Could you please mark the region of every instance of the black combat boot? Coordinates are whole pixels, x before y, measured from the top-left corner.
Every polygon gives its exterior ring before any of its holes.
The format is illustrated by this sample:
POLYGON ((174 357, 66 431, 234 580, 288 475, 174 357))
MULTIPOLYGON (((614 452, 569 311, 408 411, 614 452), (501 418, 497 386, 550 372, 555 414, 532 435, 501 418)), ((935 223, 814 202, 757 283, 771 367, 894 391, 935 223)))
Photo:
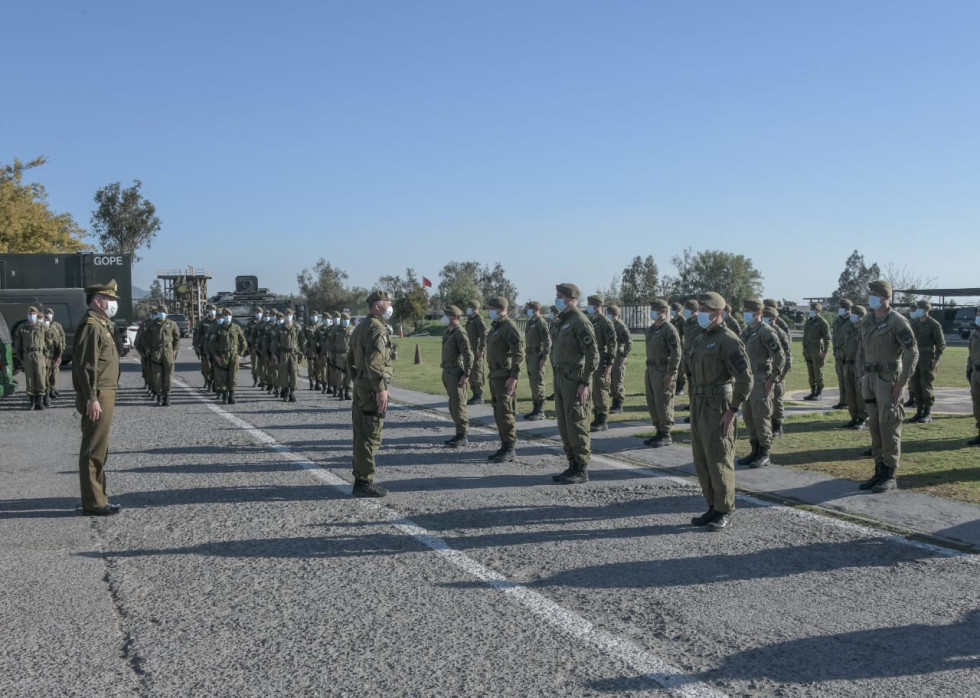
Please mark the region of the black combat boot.
POLYGON ((227 404, 228 400, 228 393, 224 391, 220 391, 219 393, 221 400, 222 404, 227 404))
POLYGON ((327 386, 326 390, 326 394, 330 395, 334 395, 334 390, 333 386, 327 386))
POLYGON ((847 406, 846 402, 840 401, 839 402, 832 406, 832 409, 838 410, 839 409, 843 409, 847 407, 847 406))
POLYGON ((864 451, 860 454, 864 457, 872 457, 873 455, 873 448, 869 448, 864 451))
POLYGON ((466 403, 468 406, 484 404, 484 399, 482 393, 475 393, 466 403))
POLYGON ((863 482, 859 486, 859 490, 871 490, 881 480, 883 468, 882 464, 876 461, 874 474, 871 478, 863 482))
POLYGON ((545 416, 543 410, 543 401, 534 401, 532 411, 523 415, 524 419, 528 421, 534 421, 543 420, 545 416))
POLYGON ((807 395, 803 397, 803 400, 811 401, 815 399, 816 399, 816 389, 812 387, 811 388, 811 392, 807 395))
POLYGON ((314 391, 314 384, 313 380, 309 380, 309 387, 308 389, 312 391, 313 389, 314 391))
POLYGON ((336 397, 338 401, 343 401, 345 398, 344 393, 345 392, 339 389, 336 392, 336 397))
POLYGON ((784 435, 783 426, 782 422, 778 420, 772 420, 771 425, 773 436, 774 438, 780 436, 784 435))
POLYGON ((822 396, 823 388, 822 386, 816 389, 813 400, 819 399, 822 396))
POLYGON ((588 482, 588 473, 586 464, 576 459, 572 467, 572 472, 562 475, 559 479, 559 484, 583 484, 588 482))
POLYGON ((297 401, 297 400, 293 389, 290 388, 288 392, 288 401, 292 403, 298 402, 297 401))
POLYGON ((554 401, 555 397, 555 394, 553 393, 548 396, 545 397, 546 401, 554 401))
POLYGON ((732 516, 732 512, 718 512, 713 519, 706 524, 707 529, 714 532, 724 531, 731 524, 732 516))
POLYGON ((920 406, 917 410, 914 416, 911 417, 906 421, 910 423, 917 423, 921 421, 923 413, 923 408, 920 406))
POLYGON ((840 426, 841 428, 848 429, 854 429, 857 424, 859 420, 855 417, 846 423, 840 426))
POLYGON ((931 411, 931 406, 925 406, 917 422, 921 424, 932 422, 931 411))
POLYGON ((37 401, 36 396, 28 396, 28 405, 27 409, 30 411, 37 409, 37 401))
POLYGON ((159 407, 162 403, 162 395, 160 394, 155 394, 155 404, 159 407))
POLYGON ((229 391, 227 394, 227 404, 231 405, 232 404, 236 404, 236 401, 234 397, 234 391, 229 391))
POLYGON ((495 451, 488 456, 487 460, 492 462, 496 462, 495 459, 506 450, 506 446, 502 443, 500 448, 495 451))
POLYGON ((259 385, 259 382, 256 376, 253 379, 253 386, 251 387, 255 387, 259 385))
POLYGON ((623 403, 617 400, 614 400, 612 405, 610 409, 610 414, 619 414, 623 413, 623 403))
POLYGON ((275 390, 274 386, 271 384, 270 384, 266 386, 266 392, 267 392, 271 393, 274 389, 275 390))
POLYGON ((877 493, 883 493, 893 489, 897 489, 897 482, 895 476, 896 468, 882 465, 882 474, 878 481, 871 489, 872 492, 877 493))
POLYGON ((451 448, 458 448, 463 447, 468 445, 468 439, 466 434, 456 434, 454 437, 444 442, 444 445, 451 448))
POLYGON ((978 430, 978 435, 972 439, 969 439, 966 443, 971 446, 980 446, 980 430, 978 430))
POLYGON ((862 419, 858 418, 856 422, 852 428, 854 430, 862 430, 866 428, 867 423, 867 419, 862 419))
POLYGON ((760 447, 758 453, 753 461, 749 465, 750 468, 754 469, 771 465, 770 453, 769 449, 760 447))
POLYGON ((573 473, 575 469, 575 459, 569 456, 568 461, 569 465, 564 472, 556 474, 552 476, 553 482, 560 482, 562 478, 569 475, 573 473))
POLYGON ((364 480, 355 480, 352 492, 353 497, 370 498, 379 498, 384 497, 389 493, 386 489, 377 485, 370 481, 364 480))
POLYGON ((272 390, 272 397, 277 398, 279 398, 281 393, 280 388, 276 387, 275 386, 272 390))
POLYGON ((352 394, 350 389, 345 389, 344 394, 344 400, 351 400, 352 398, 352 394))
POLYGON ((504 443, 501 452, 490 460, 495 463, 511 462, 515 460, 516 456, 514 445, 514 443, 504 443))
POLYGON ((607 431, 608 429, 607 418, 607 414, 599 414, 593 423, 590 427, 590 432, 594 432, 607 431))
POLYGON ((747 456, 740 458, 735 462, 739 465, 749 465, 754 462, 754 461, 760 452, 760 447, 759 443, 755 441, 751 441, 751 452, 747 456))
POLYGON ((289 397, 289 390, 286 388, 281 388, 279 391, 280 399, 283 401, 288 401, 289 397))
POLYGON ((910 396, 908 400, 903 403, 903 407, 910 408, 916 405, 914 398, 910 396))
POLYGON ((170 406, 170 394, 168 393, 169 394, 164 394, 162 400, 162 406, 170 406))
POLYGON ((50 407, 50 401, 48 396, 46 393, 39 397, 43 409, 50 407))
POLYGON ((711 505, 704 514, 691 518, 691 524, 695 526, 705 526, 717 516, 717 512, 711 505))

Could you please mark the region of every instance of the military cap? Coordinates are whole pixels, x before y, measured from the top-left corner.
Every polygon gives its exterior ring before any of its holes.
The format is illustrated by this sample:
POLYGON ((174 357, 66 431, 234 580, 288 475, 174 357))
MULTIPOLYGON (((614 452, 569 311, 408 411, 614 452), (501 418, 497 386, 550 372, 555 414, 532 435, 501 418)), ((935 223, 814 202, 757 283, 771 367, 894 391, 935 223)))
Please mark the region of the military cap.
POLYGON ((89 286, 84 289, 84 293, 87 295, 101 295, 113 299, 118 300, 118 286, 116 280, 112 280, 104 284, 94 284, 89 286))
POLYGON ((207 304, 206 306, 206 310, 209 311, 213 311, 211 310, 217 311, 217 309, 215 305, 211 304, 207 304))
POLYGON ((615 305, 611 305, 607 307, 607 309, 610 314, 618 316, 621 312, 619 307, 615 305))
POLYGON ((855 315, 862 317, 866 315, 866 310, 864 306, 855 304, 851 306, 850 312, 855 315))
POLYGON ((690 299, 684 302, 684 308, 692 310, 697 312, 699 304, 697 300, 694 299, 690 299))
POLYGON ((762 300, 755 298, 747 298, 743 300, 743 310, 747 311, 756 312, 763 310, 764 306, 762 300))
POLYGON ((462 310, 457 306, 453 305, 447 305, 443 310, 444 314, 448 316, 455 317, 460 317, 464 314, 462 310))
POLYGON ((262 307, 256 306, 254 309, 253 313, 255 312, 264 313, 264 311, 262 307))
POLYGON ((839 305, 840 308, 844 308, 848 309, 852 308, 853 304, 851 300, 845 298, 840 300, 839 305))
POLYGON ((275 316, 278 318, 284 317, 284 315, 282 311, 276 310, 275 312, 275 316))
POLYGON ((727 301, 719 294, 715 292, 706 292, 699 295, 698 299, 698 303, 707 307, 711 310, 724 310, 727 301))
POLYGON ((54 310, 49 307, 44 310, 45 315, 54 315, 54 310))
POLYGON ((587 301, 589 305, 599 306, 604 305, 605 299, 603 295, 599 294, 595 294, 588 296, 587 301))
POLYGON ((289 307, 287 307, 283 309, 283 314, 286 315, 286 314, 295 315, 295 310, 289 307))
POLYGON ((503 310, 508 310, 509 303, 507 299, 503 297, 493 297, 486 299, 487 307, 503 310))
POLYGON ((540 302, 532 300, 526 303, 525 309, 540 310, 542 306, 540 302))
POLYGON ((389 301, 391 300, 389 296, 385 291, 376 289, 369 294, 367 298, 367 302, 368 306, 372 306, 375 303, 379 301, 389 301))
POLYGON ((467 306, 474 309, 475 311, 479 311, 481 304, 479 300, 473 299, 467 302, 467 306))
POLYGON ((778 303, 775 299, 769 298, 765 298, 763 302, 764 307, 778 308, 778 303))
POLYGON ((570 283, 561 283, 556 285, 557 292, 567 297, 578 299, 581 295, 579 287, 577 285, 570 283))
POLYGON ((677 312, 681 312, 683 309, 683 305, 678 302, 674 302, 670 304, 670 309, 677 312))
MULTIPOLYGON (((666 301, 662 299, 653 299, 650 304, 652 309, 661 312, 667 311, 670 307, 666 301)), ((676 305, 680 308, 680 304, 674 304, 676 305)))
POLYGON ((349 313, 345 312, 341 312, 343 313, 340 313, 340 318, 343 319, 350 319, 350 317, 349 313))
POLYGON ((823 308, 822 304, 819 302, 814 301, 810 303, 810 308, 815 310, 819 312, 822 312, 823 308))
POLYGON ((891 283, 886 280, 878 280, 870 282, 869 289, 872 294, 879 295, 887 298, 891 298, 893 289, 891 283))
POLYGON ((28 309, 28 313, 40 314, 38 308, 34 306, 30 306, 28 309))
POLYGON ((233 314, 231 309, 226 307, 221 310, 221 314, 225 315, 232 316, 233 314))
POLYGON ((928 311, 931 311, 932 308, 930 300, 922 299, 915 302, 915 307, 921 309, 928 311))
POLYGON ((333 318, 336 319, 340 319, 341 317, 341 313, 338 311, 334 311, 332 314, 333 318))
POLYGON ((764 306, 763 311, 763 317, 778 318, 779 316, 779 311, 775 307, 771 306, 764 306))

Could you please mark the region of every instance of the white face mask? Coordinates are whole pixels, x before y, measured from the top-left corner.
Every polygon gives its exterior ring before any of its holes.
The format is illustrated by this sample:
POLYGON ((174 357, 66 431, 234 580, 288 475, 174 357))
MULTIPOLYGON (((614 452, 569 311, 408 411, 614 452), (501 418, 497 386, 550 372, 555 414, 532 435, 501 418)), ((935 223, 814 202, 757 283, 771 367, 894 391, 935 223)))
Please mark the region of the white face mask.
POLYGON ((711 322, 711 313, 707 312, 699 311, 697 315, 697 319, 699 326, 703 329, 707 329, 711 322))
POLYGON ((553 320, 555 319, 555 315, 553 312, 549 312, 547 316, 549 320, 553 320))
POLYGON ((809 312, 809 317, 813 318, 816 317, 817 313, 817 311, 812 309, 809 312))
POLYGON ((285 322, 288 323, 292 323, 293 321, 293 316, 291 315, 286 315, 285 318, 285 322))
POLYGON ((693 311, 685 308, 682 312, 684 318, 687 319, 691 319, 693 316, 693 311))
POLYGON ((767 325, 770 325, 772 321, 772 318, 764 316, 763 315, 762 322, 767 325))
POLYGON ((284 319, 278 317, 276 321, 277 325, 283 325, 284 323, 284 319))
POLYGON ((118 302, 114 300, 109 300, 108 305, 105 312, 106 312, 107 317, 112 318, 115 316, 118 310, 118 302))
POLYGON ((46 314, 46 319, 49 323, 53 321, 53 315, 49 315, 51 314, 47 315, 46 314))
POLYGON ((346 319, 342 319, 341 321, 341 325, 345 327, 349 326, 350 322, 350 320, 346 319))
MULTIPOLYGON (((159 318, 162 322, 162 320, 166 320, 167 316, 167 314, 162 312, 159 314, 159 318)), ((107 316, 108 314, 110 318, 111 317, 115 314, 114 310, 112 314, 109 314, 109 310, 107 308, 107 316)), ((110 302, 110 308, 114 303, 116 302, 110 302)))
POLYGON ((311 322, 314 324, 318 323, 320 319, 318 316, 315 315, 311 317, 311 322))
POLYGON ((384 312, 382 316, 385 320, 387 320, 391 318, 393 314, 394 311, 392 306, 388 306, 388 307, 384 312))
POLYGON ((851 323, 853 324, 857 324, 860 320, 860 316, 855 314, 850 314, 849 318, 851 323))
POLYGON ((46 326, 50 326, 51 322, 50 320, 46 319, 44 321, 44 325, 46 326))
POLYGON ((255 317, 256 320, 261 320, 263 319, 263 315, 260 313, 256 313, 254 317, 255 317))
POLYGON ((870 295, 869 298, 869 303, 868 303, 871 308, 876 310, 880 308, 882 304, 882 298, 874 295, 870 295))
POLYGON ((839 308, 838 313, 840 317, 844 317, 848 315, 848 312, 846 308, 839 308))
POLYGON ((499 311, 495 309, 491 309, 488 311, 490 319, 496 321, 499 317, 499 311))
POLYGON ((29 313, 28 315, 27 313, 27 318, 28 322, 34 324, 37 320, 37 315, 33 313, 29 313))
POLYGON ((755 323, 756 319, 754 313, 747 311, 743 311, 743 318, 746 324, 750 325, 755 323))
POLYGON ((267 315, 263 317, 263 318, 265 322, 270 322, 272 319, 272 317, 267 315))
POLYGON ((650 310, 649 313, 650 319, 655 322, 659 320, 660 316, 659 312, 655 310, 650 310))
POLYGON ((442 315, 441 321, 444 326, 448 326, 450 323, 450 319, 448 316, 444 315, 443 317, 442 315))

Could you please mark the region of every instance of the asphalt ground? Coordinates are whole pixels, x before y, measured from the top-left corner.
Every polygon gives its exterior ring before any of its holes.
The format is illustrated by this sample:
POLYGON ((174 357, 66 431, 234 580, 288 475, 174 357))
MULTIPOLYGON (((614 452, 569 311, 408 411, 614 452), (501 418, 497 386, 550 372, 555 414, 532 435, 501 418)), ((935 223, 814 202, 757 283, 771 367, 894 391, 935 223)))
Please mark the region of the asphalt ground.
POLYGON ((377 479, 392 491, 383 501, 350 498, 350 404, 303 389, 296 404, 278 402, 250 387, 239 390, 239 405, 222 406, 202 394, 196 365, 180 362, 172 408, 155 407, 143 394, 137 365, 126 360, 113 431, 108 475, 111 498, 126 507, 119 516, 102 519, 79 515, 76 461, 79 433, 69 390, 51 411, 27 412, 17 399, 0 402, 0 472, 7 486, 0 501, 1 584, 0 618, 7 632, 0 656, 0 687, 6 695, 676 695, 880 696, 974 695, 980 678, 980 610, 977 556, 741 494, 732 530, 713 535, 688 523, 705 505, 691 478, 633 465, 619 455, 595 457, 588 485, 563 488, 550 480, 565 464, 554 444, 540 437, 520 441, 518 462, 493 466, 485 458, 498 445, 494 432, 476 427, 469 448, 453 452, 440 446, 454 431, 447 417, 424 407, 395 404, 388 414, 377 479))

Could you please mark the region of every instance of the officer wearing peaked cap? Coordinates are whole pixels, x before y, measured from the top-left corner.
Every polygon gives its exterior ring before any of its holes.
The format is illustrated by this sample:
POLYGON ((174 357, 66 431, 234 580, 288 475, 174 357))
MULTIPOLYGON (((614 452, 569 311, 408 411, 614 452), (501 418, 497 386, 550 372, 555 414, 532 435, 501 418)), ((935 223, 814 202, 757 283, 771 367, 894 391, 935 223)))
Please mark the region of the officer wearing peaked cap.
POLYGON ((753 376, 752 390, 743 405, 743 416, 750 435, 751 453, 737 462, 741 465, 747 465, 753 469, 770 465, 770 453, 773 439, 771 424, 773 403, 772 398, 775 385, 783 375, 785 360, 782 344, 772 329, 763 322, 763 304, 760 299, 750 298, 743 301, 743 316, 746 326, 741 335, 753 376))
POLYGON ((469 384, 472 392, 472 396, 467 404, 472 405, 483 404, 484 400, 483 395, 484 384, 486 379, 484 356, 486 349, 488 329, 486 323, 480 313, 481 303, 474 299, 468 302, 466 312, 468 318, 465 328, 471 348, 474 354, 474 359, 471 371, 469 384))
POLYGON ((18 327, 13 336, 13 352, 21 361, 26 380, 26 390, 29 402, 28 409, 41 410, 50 405, 47 391, 47 359, 53 348, 53 338, 40 318, 38 308, 31 305, 26 315, 26 321, 18 327))
POLYGON ((501 440, 501 447, 488 457, 493 463, 514 461, 517 436, 515 417, 516 409, 516 389, 524 358, 524 340, 516 325, 507 313, 509 302, 504 296, 487 299, 488 312, 492 322, 487 335, 486 354, 489 384, 494 417, 501 440))
POLYGON ((443 385, 447 392, 450 413, 455 425, 455 436, 444 442, 447 447, 457 448, 468 445, 468 411, 466 403, 467 385, 472 366, 473 356, 466 332, 459 326, 463 311, 455 305, 449 305, 444 308, 444 315, 442 321, 447 327, 442 339, 441 367, 443 385))
POLYGON ((608 319, 603 311, 605 300, 602 295, 596 294, 588 297, 587 312, 593 323, 600 360, 599 365, 593 377, 592 393, 594 418, 590 426, 590 431, 604 431, 608 429, 607 419, 610 408, 611 394, 610 395, 612 369, 617 352, 617 338, 613 323, 608 319))
POLYGON ((831 330, 831 344, 839 390, 838 402, 831 409, 841 409, 846 407, 845 390, 844 384, 845 380, 845 371, 843 361, 843 347, 846 337, 851 333, 850 312, 853 305, 852 301, 846 298, 839 301, 837 315, 834 319, 831 330))
POLYGON ((527 362, 527 371, 531 390, 532 412, 523 415, 526 420, 535 421, 544 419, 545 385, 545 367, 551 344, 551 329, 547 321, 542 317, 541 312, 542 305, 537 301, 531 301, 526 304, 525 309, 528 319, 524 337, 527 362))
POLYGON ((946 340, 940 323, 931 316, 931 304, 927 299, 917 301, 910 315, 912 328, 920 352, 918 362, 910 379, 909 386, 910 399, 917 408, 917 413, 908 421, 916 423, 927 423, 932 421, 931 410, 935 402, 934 382, 939 359, 946 347, 946 340))
POLYGON ((681 359, 681 340, 675 325, 668 319, 669 307, 666 301, 661 299, 654 299, 651 303, 650 318, 652 322, 646 333, 646 361, 645 384, 646 404, 653 423, 657 430, 656 435, 644 441, 645 445, 656 447, 668 446, 672 443, 671 431, 674 423, 674 394, 677 374, 681 359))

